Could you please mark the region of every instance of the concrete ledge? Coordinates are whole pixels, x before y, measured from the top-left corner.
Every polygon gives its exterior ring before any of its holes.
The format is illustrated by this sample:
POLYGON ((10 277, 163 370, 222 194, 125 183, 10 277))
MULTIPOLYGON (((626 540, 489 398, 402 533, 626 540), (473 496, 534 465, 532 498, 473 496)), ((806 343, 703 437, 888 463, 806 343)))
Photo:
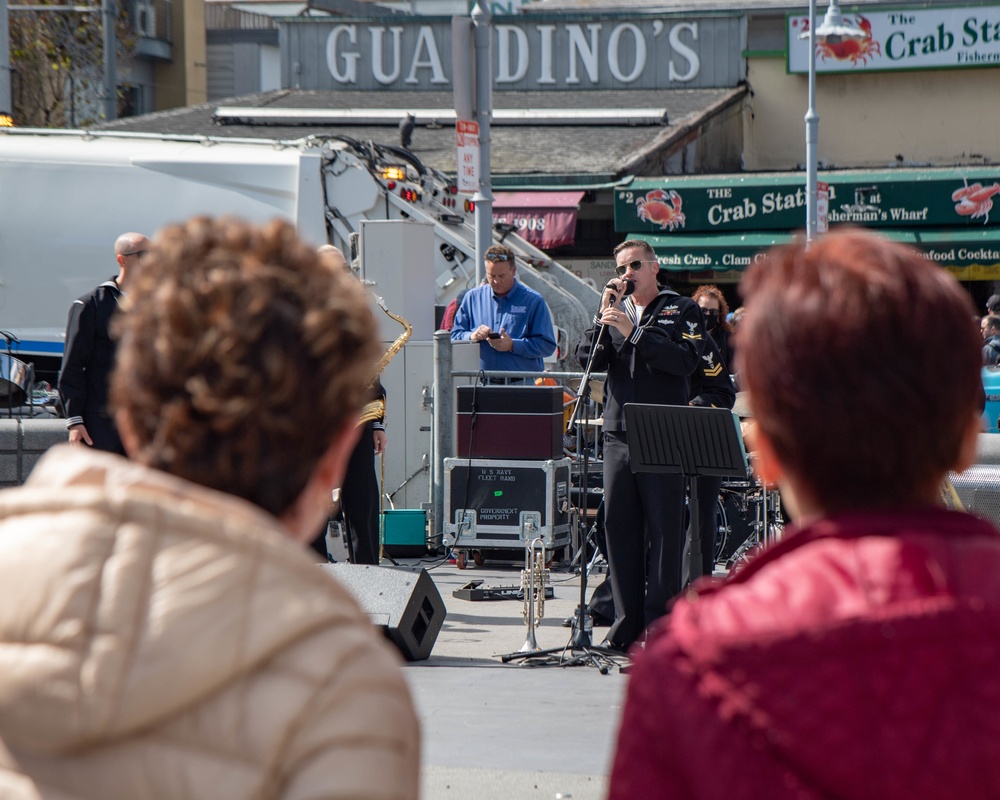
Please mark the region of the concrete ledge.
POLYGON ((29 419, 9 418, 0 420, 0 489, 23 484, 41 455, 54 445, 66 442, 68 437, 64 419, 29 419))

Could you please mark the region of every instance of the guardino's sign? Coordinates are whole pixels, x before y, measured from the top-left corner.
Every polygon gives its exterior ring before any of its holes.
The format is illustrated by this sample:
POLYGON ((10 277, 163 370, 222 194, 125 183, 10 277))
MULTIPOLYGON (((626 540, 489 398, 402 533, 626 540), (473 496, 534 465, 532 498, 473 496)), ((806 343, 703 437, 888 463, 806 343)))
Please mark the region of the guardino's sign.
MULTIPOLYGON (((699 17, 588 18, 581 22, 572 17, 547 18, 535 15, 522 19, 506 17, 492 26, 494 88, 525 90, 648 89, 733 87, 742 79, 741 20, 736 14, 699 17)), ((394 20, 331 22, 314 18, 290 18, 279 21, 283 38, 283 84, 303 89, 344 89, 443 90, 451 87, 452 57, 451 19, 428 18, 398 23, 394 20)))

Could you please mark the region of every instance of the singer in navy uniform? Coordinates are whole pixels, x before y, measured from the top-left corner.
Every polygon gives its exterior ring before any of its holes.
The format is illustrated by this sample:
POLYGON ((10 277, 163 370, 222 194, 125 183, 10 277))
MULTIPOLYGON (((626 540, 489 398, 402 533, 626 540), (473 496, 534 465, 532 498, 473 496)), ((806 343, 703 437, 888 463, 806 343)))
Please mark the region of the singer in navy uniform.
POLYGON ((592 354, 592 371, 606 371, 604 419, 604 477, 607 553, 616 614, 604 645, 625 651, 639 638, 646 626, 665 614, 668 600, 681 590, 684 532, 684 484, 682 476, 631 472, 623 406, 631 402, 687 406, 690 395, 690 376, 700 364, 705 347, 705 330, 699 305, 661 284, 658 263, 649 243, 629 239, 614 249, 617 277, 604 290, 599 313, 578 347, 578 357, 584 366, 592 354))

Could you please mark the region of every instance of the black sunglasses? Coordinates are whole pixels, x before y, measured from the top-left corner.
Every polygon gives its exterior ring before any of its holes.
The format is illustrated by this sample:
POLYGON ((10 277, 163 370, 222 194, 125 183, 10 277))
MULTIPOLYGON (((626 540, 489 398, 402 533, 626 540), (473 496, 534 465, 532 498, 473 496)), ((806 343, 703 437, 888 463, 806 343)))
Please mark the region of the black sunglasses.
POLYGON ((138 250, 140 251, 135 251, 121 254, 124 256, 135 256, 141 261, 144 256, 148 253, 148 250, 138 250))
POLYGON ((656 264, 659 262, 647 260, 633 260, 627 264, 618 266, 615 267, 615 274, 622 277, 630 267, 633 272, 637 272, 642 269, 642 265, 647 263, 656 264))
POLYGON ((487 253, 484 257, 484 261, 489 261, 494 263, 501 262, 505 262, 509 260, 508 254, 502 253, 492 253, 494 254, 487 253))

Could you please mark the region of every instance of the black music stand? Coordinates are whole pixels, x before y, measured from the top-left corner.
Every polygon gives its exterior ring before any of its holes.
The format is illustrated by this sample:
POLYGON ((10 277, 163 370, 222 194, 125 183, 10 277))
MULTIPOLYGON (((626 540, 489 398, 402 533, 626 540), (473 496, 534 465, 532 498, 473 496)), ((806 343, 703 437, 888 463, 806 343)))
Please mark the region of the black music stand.
POLYGON ((702 568, 697 482, 699 476, 745 477, 747 461, 737 417, 731 410, 718 408, 627 403, 624 408, 632 472, 676 473, 688 478, 691 541, 690 554, 690 574, 692 578, 700 576, 702 568))

